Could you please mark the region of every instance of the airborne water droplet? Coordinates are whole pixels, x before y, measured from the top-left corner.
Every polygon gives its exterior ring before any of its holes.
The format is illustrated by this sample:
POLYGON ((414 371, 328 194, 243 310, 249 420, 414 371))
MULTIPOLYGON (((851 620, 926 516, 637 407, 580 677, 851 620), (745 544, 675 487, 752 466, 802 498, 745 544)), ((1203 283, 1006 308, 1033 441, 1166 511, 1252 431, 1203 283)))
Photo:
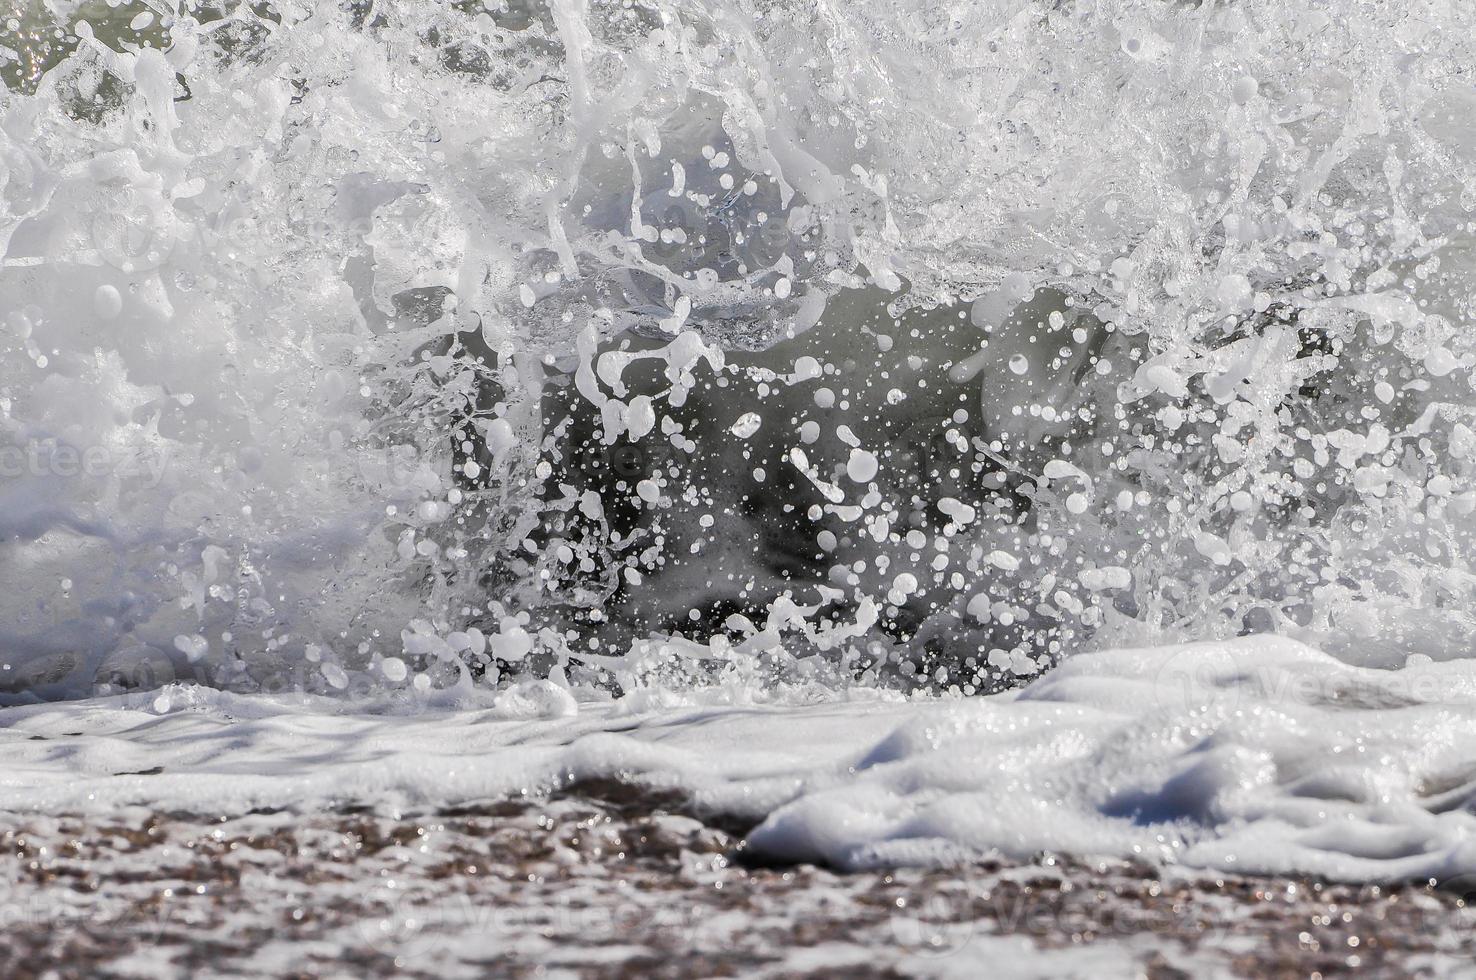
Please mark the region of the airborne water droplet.
POLYGON ((747 439, 755 434, 761 426, 761 416, 755 412, 748 412, 739 417, 729 429, 732 434, 741 439, 747 439))

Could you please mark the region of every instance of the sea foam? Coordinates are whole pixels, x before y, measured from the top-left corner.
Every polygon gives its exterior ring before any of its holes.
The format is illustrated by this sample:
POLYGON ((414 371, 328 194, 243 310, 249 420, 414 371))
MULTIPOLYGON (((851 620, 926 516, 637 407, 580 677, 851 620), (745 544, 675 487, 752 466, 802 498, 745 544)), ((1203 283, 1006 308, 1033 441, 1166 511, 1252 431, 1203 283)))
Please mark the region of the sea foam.
POLYGON ((574 706, 547 692, 521 691, 487 711, 349 709, 340 699, 248 696, 183 685, 157 695, 5 709, 0 718, 17 739, 5 780, 5 809, 18 813, 108 813, 127 805, 219 815, 353 803, 414 815, 472 801, 573 790, 583 781, 613 778, 686 797, 695 812, 753 826, 745 847, 763 860, 820 862, 844 869, 906 865, 949 866, 992 855, 1027 861, 1044 853, 1136 861, 1169 873, 1293 875, 1352 881, 1459 881, 1476 873, 1471 757, 1476 728, 1476 673, 1467 662, 1417 662, 1393 671, 1356 668, 1291 640, 1252 639, 1082 654, 1020 691, 973 699, 906 699, 874 693, 810 704, 730 691, 574 706))

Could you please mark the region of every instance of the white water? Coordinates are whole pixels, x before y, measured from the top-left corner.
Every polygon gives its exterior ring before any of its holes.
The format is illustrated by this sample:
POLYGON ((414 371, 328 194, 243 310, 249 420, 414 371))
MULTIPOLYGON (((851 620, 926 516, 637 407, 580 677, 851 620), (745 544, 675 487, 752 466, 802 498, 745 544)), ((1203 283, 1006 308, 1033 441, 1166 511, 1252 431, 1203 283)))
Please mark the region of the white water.
POLYGON ((843 868, 954 864, 991 853, 1024 860, 1043 852, 1133 860, 1185 873, 1293 874, 1352 881, 1465 880, 1476 874, 1476 818, 1468 804, 1476 786, 1476 673, 1467 662, 1419 664, 1391 672, 1354 668, 1289 640, 1259 639, 1080 655, 1019 692, 952 701, 862 695, 815 704, 755 704, 741 691, 712 690, 655 706, 621 702, 576 706, 529 689, 508 692, 491 711, 348 714, 325 699, 300 696, 248 697, 181 685, 151 695, 6 710, 8 806, 21 812, 107 814, 132 804, 196 813, 235 815, 257 808, 313 808, 347 801, 415 815, 466 801, 549 792, 591 778, 618 777, 659 789, 681 789, 701 809, 753 821, 748 847, 759 856, 788 861, 821 861, 843 868))
MULTIPOLYGON (((223 690, 401 704, 483 705, 511 682, 548 679, 561 705, 624 694, 608 712, 652 710, 694 688, 872 704, 898 688, 977 694, 1049 672, 1017 698, 840 710, 832 748, 774 763, 671 721, 696 763, 657 753, 650 770, 705 772, 751 791, 761 769, 789 788, 753 805, 764 847, 844 864, 935 859, 950 846, 1133 852, 1205 866, 1379 877, 1466 869, 1464 809, 1431 816, 1418 779, 1453 780, 1473 723, 1464 708, 1380 700, 1352 714, 1319 702, 1284 710, 1237 670, 1159 718, 1158 654, 1075 660, 1077 650, 1277 632, 1309 641, 1339 659, 1266 646, 1269 669, 1382 689, 1437 675, 1458 688, 1473 631, 1475 135, 1470 4, 1026 2, 951 5, 699 2, 347 6, 289 0, 271 8, 193 8, 28 3, 0 38, 19 57, 0 115, 0 668, 8 701, 84 696, 187 678, 223 690), (895 777, 859 774, 792 800, 796 783, 848 752, 857 760, 897 726, 895 777), (929 771, 921 733, 937 716, 978 761, 961 775, 929 771), (931 835, 914 829, 919 793, 947 812, 931 835), (70 54, 37 55, 53 19, 70 54), (1109 811, 1137 790, 1148 822, 1109 811), (1351 843, 1306 844, 1329 826, 1348 827, 1351 843), (1193 768, 1177 788, 1129 787, 1193 768), (1028 801, 1061 799, 1060 818, 1045 821, 1028 801), (1347 773, 1325 754, 1373 753, 1347 773), (1413 655, 1458 663, 1393 671, 1413 655), (1022 807, 979 813, 979 799, 1022 807)), ((520 748, 487 756, 477 792, 546 777, 561 751, 520 748)), ((87 757, 44 756, 14 787, 60 808, 78 803, 63 768, 87 757)), ((416 736, 386 755, 406 780, 433 751, 416 736)), ((187 687, 215 713, 279 710, 187 687)), ((277 769, 229 792, 291 795, 277 769)), ((387 792, 366 767, 334 791, 387 792)), ((168 755, 135 731, 117 752, 168 755)), ((175 793, 163 777, 104 792, 175 793)), ((93 707, 45 709, 130 728, 93 707)), ((562 743, 583 722, 559 722, 543 738, 562 743)))

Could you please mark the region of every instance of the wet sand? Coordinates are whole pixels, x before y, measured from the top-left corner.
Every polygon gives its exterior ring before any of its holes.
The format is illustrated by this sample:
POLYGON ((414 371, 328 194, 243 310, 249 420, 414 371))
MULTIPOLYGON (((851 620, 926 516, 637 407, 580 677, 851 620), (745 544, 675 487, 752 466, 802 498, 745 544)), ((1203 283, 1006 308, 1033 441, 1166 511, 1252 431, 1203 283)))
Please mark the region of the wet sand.
POLYGON ((812 866, 760 867, 746 860, 741 827, 693 818, 677 799, 601 782, 549 799, 494 802, 416 815, 346 808, 320 813, 258 813, 226 818, 131 809, 110 818, 0 818, 0 973, 13 977, 240 975, 699 977, 703 976, 1151 976, 1445 976, 1476 963, 1476 920, 1457 895, 1414 885, 1385 888, 1285 879, 1189 879, 1126 863, 1079 864, 1042 855, 1030 863, 984 862, 960 868, 843 874, 812 866))

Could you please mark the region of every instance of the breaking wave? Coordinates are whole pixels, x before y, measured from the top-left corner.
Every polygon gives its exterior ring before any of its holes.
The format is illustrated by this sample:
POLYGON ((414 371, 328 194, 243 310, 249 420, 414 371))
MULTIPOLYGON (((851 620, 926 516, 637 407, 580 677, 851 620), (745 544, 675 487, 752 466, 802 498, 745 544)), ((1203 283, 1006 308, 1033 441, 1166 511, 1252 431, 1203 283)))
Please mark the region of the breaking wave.
POLYGON ((1467 654, 1472 630, 1475 487, 1476 8, 1449 0, 1405 4, 1015 0, 978 4, 726 0, 188 3, 16 1, 0 35, 0 337, 0 669, 8 699, 73 696, 188 677, 233 689, 469 691, 528 676, 619 692, 723 679, 773 685, 893 686, 973 693, 1016 683, 1077 649, 1278 631, 1369 667, 1467 654))

